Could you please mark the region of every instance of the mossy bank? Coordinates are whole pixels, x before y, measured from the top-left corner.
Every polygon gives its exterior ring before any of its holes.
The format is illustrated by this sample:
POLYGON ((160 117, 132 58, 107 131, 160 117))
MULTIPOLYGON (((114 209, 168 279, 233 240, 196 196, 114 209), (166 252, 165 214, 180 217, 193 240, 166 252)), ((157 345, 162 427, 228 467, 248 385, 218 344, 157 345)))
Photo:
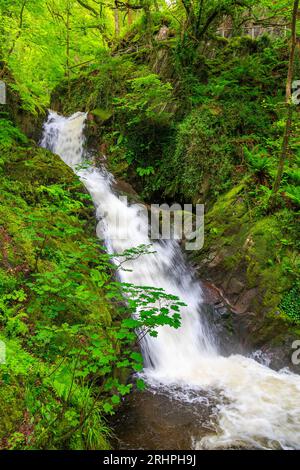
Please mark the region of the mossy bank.
POLYGON ((114 284, 115 270, 95 233, 94 206, 80 181, 58 156, 38 147, 23 134, 8 117, 5 109, 5 117, 0 120, 0 200, 0 360, 0 405, 2 412, 0 427, 0 449, 109 449, 110 431, 106 423, 106 417, 112 414, 124 395, 130 392, 132 385, 128 380, 131 370, 141 368, 142 359, 132 346, 135 340, 133 331, 124 329, 120 336, 121 321, 131 315, 121 304, 122 295, 118 286, 114 284))

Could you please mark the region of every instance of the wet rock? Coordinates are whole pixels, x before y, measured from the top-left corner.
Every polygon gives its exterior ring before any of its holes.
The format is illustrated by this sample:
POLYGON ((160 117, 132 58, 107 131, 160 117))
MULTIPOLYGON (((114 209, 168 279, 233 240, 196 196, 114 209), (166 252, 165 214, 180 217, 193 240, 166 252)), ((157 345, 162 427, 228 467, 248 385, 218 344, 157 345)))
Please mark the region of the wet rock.
POLYGON ((186 401, 181 399, 182 395, 186 395, 186 390, 177 388, 167 390, 156 388, 142 392, 134 391, 123 404, 117 415, 110 423, 114 430, 115 436, 113 447, 119 450, 126 449, 148 449, 161 450, 169 448, 176 450, 181 450, 193 448, 193 442, 198 441, 209 433, 214 433, 216 429, 216 406, 223 398, 219 396, 209 396, 207 391, 190 392, 186 401))
POLYGON ((246 291, 242 295, 234 304, 235 308, 238 313, 244 313, 249 310, 251 304, 253 299, 257 297, 259 292, 258 288, 254 288, 246 291))
POLYGON ((245 284, 240 280, 236 278, 231 278, 228 284, 226 291, 229 295, 236 294, 240 294, 245 288, 245 284))
POLYGON ((213 256, 212 262, 211 260, 208 265, 209 268, 213 268, 219 265, 223 260, 223 256, 220 254, 215 254, 214 258, 213 256))
POLYGON ((137 199, 139 199, 139 197, 137 193, 129 183, 121 179, 116 179, 113 183, 113 187, 119 195, 120 194, 125 195, 129 195, 133 196, 137 199))

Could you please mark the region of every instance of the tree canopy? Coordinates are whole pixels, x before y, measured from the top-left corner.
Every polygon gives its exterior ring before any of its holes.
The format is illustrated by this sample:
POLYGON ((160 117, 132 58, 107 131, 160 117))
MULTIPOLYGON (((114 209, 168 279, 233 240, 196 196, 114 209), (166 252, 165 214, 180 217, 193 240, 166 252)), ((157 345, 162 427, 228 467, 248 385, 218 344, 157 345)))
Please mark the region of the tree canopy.
POLYGON ((149 48, 152 40, 151 28, 154 15, 163 15, 177 31, 182 41, 186 39, 197 42, 207 39, 225 20, 238 29, 248 21, 254 21, 268 25, 282 24, 290 15, 292 6, 289 0, 272 1, 268 0, 259 1, 255 0, 131 0, 127 1, 113 0, 0 0, 0 59, 11 70, 26 107, 32 110, 42 105, 48 105, 50 90, 65 76, 74 76, 79 70, 81 64, 99 59, 104 51, 115 47, 116 40, 125 36, 128 32, 138 22, 142 23, 149 48))

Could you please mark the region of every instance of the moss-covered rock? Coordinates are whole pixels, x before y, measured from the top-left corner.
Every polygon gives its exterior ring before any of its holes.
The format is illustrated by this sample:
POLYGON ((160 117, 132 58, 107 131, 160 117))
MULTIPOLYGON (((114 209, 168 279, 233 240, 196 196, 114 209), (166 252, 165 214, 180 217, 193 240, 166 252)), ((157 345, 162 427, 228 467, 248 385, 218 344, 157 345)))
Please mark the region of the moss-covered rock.
POLYGON ((299 257, 297 245, 297 235, 299 228, 299 222, 296 215, 286 209, 274 214, 267 214, 263 217, 259 216, 251 206, 253 202, 248 194, 252 184, 251 180, 246 179, 243 183, 235 187, 231 191, 220 197, 206 215, 205 224, 205 242, 202 251, 191 255, 192 259, 198 266, 198 271, 201 278, 208 279, 223 291, 237 317, 243 325, 242 330, 243 339, 256 347, 271 345, 278 348, 287 345, 290 359, 291 338, 296 337, 299 329, 296 318, 291 316, 283 308, 283 300, 297 282, 299 257))
POLYGON ((0 104, 0 119, 3 118, 9 117, 19 129, 31 139, 33 139, 37 142, 40 138, 42 123, 46 115, 46 109, 40 109, 34 114, 26 110, 22 106, 22 101, 19 95, 14 88, 15 82, 9 70, 5 69, 4 73, 0 62, 0 72, 2 72, 1 79, 6 85, 6 104, 0 104))

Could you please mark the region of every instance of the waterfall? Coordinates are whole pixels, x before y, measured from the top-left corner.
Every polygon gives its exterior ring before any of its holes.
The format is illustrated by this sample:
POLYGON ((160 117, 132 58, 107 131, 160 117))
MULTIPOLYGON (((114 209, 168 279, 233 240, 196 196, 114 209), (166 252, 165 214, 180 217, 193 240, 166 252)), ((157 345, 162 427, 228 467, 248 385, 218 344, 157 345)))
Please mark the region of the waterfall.
POLYGON ((104 241, 109 253, 121 253, 127 249, 141 245, 152 245, 154 251, 135 260, 126 261, 126 270, 119 271, 121 281, 143 286, 152 286, 162 288, 168 293, 178 296, 187 306, 181 309, 182 324, 178 331, 168 326, 159 327, 158 338, 145 337, 142 346, 145 363, 143 377, 153 387, 163 387, 171 393, 174 388, 181 390, 182 400, 189 400, 189 392, 193 390, 193 398, 198 392, 200 401, 202 392, 208 392, 221 399, 217 407, 218 413, 216 431, 192 445, 197 449, 209 448, 244 447, 272 449, 300 449, 300 376, 285 370, 276 372, 248 357, 237 355, 226 357, 221 356, 215 341, 201 314, 201 288, 187 265, 176 241, 170 240, 159 243, 151 243, 148 234, 148 221, 143 212, 135 205, 129 206, 112 191, 113 177, 105 171, 84 163, 83 146, 84 142, 83 131, 86 118, 86 113, 77 113, 67 119, 51 111, 45 126, 41 145, 56 153, 75 171, 93 199, 98 222, 97 235, 104 241), (130 232, 128 237, 128 223, 130 227, 130 232))

